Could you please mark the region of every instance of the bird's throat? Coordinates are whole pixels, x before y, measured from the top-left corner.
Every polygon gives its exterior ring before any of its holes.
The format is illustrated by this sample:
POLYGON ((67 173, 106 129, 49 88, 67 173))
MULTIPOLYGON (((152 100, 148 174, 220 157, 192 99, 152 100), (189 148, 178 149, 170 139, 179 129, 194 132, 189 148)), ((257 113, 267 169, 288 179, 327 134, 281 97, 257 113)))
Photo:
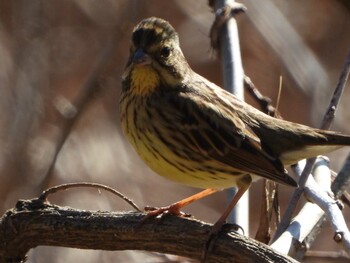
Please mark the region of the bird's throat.
POLYGON ((159 86, 160 82, 160 77, 158 73, 154 68, 149 65, 145 65, 143 66, 136 66, 132 69, 131 76, 131 92, 135 94, 136 95, 145 95, 153 91, 159 86))

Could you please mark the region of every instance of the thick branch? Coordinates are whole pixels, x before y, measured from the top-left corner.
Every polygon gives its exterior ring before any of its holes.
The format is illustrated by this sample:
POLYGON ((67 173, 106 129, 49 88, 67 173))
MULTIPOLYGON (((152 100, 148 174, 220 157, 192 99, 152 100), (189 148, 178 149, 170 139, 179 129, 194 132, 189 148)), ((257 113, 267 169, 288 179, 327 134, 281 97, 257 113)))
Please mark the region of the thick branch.
MULTIPOLYGON (((30 249, 41 245, 67 247, 86 249, 115 250, 146 250, 179 255, 196 259, 200 259, 202 247, 206 240, 211 227, 210 225, 190 218, 184 218, 172 216, 168 216, 159 220, 155 219, 150 219, 140 224, 145 215, 138 212, 97 212, 78 210, 43 203, 37 199, 32 200, 23 200, 18 202, 15 209, 10 210, 0 219, 0 262, 20 262, 25 259, 26 255, 30 249)), ((208 258, 208 262, 297 262, 274 251, 267 246, 249 238, 232 233, 222 233, 217 240, 208 258)))

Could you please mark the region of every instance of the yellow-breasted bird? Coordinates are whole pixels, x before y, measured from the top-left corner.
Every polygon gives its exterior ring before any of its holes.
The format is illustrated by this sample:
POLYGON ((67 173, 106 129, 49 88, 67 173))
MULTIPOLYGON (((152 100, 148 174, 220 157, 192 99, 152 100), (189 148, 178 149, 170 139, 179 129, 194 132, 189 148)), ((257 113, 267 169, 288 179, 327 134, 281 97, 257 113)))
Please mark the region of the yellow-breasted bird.
POLYGON ((164 212, 179 214, 182 207, 196 200, 222 189, 235 186, 239 189, 236 195, 215 226, 219 229, 234 206, 253 181, 261 177, 286 185, 297 186, 296 182, 285 172, 284 166, 293 164, 302 159, 324 154, 345 145, 350 145, 350 136, 330 131, 321 130, 271 117, 250 106, 193 71, 187 62, 180 48, 178 34, 168 22, 159 18, 152 17, 143 20, 133 29, 130 54, 123 76, 120 108, 122 128, 132 146, 149 167, 160 175, 177 182, 206 190, 171 205, 149 212, 150 215, 158 215, 164 212))

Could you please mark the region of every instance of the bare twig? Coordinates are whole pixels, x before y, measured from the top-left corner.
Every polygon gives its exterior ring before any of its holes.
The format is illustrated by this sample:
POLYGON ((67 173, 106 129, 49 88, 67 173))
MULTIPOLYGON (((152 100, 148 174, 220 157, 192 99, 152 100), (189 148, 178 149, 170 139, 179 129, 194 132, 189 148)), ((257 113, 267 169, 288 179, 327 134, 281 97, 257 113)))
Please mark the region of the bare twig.
MULTIPOLYGON (((278 223, 280 220, 280 211, 278 201, 278 185, 274 182, 264 179, 264 188, 262 202, 262 208, 261 206, 259 225, 255 238, 261 242, 268 244, 270 240, 271 236, 271 232, 270 223, 273 211, 276 213, 277 221, 278 223)), ((282 119, 282 117, 279 113, 277 109, 272 104, 270 98, 262 95, 248 76, 244 75, 244 87, 260 105, 262 111, 271 116, 282 119)), ((280 85, 279 92, 277 97, 277 101, 281 100, 280 99, 281 89, 281 80, 280 85)))
MULTIPOLYGON (((299 187, 295 190, 280 224, 276 232, 274 239, 275 241, 279 237, 288 226, 291 220, 292 214, 294 211, 302 193, 303 193, 306 182, 311 171, 316 158, 308 159, 299 181, 299 187)), ((339 80, 334 92, 329 106, 325 114, 321 125, 321 129, 329 129, 331 123, 334 118, 336 110, 340 100, 340 98, 345 88, 345 86, 350 70, 350 51, 349 51, 339 78, 339 80)))
POLYGON ((343 195, 342 194, 340 198, 342 202, 348 206, 350 206, 350 194, 348 192, 344 192, 343 195))
POLYGON ((255 239, 263 243, 268 244, 270 240, 271 236, 271 230, 270 223, 272 219, 272 215, 274 211, 279 217, 278 194, 278 186, 275 182, 264 179, 264 184, 262 196, 263 196, 260 214, 259 226, 256 234, 255 239))
MULTIPOLYGON (((320 231, 314 227, 320 227, 324 219, 324 212, 319 206, 312 203, 307 203, 303 208, 298 217, 294 218, 293 223, 289 225, 288 229, 278 241, 271 246, 282 252, 287 254, 291 247, 285 244, 294 245, 293 250, 297 251, 296 257, 300 259, 302 258, 310 244, 314 238, 310 236, 309 232, 317 233, 320 231), (293 239, 299 240, 300 245, 296 246, 293 239), (313 221, 310 220, 309 215, 313 213, 313 221), (304 213, 308 220, 302 220, 304 213), (290 234, 294 232, 298 232, 296 236, 290 234), (301 224, 301 222, 309 222, 305 225, 301 224), (304 234, 300 234, 302 230, 304 234)), ((332 187, 334 193, 338 193, 338 197, 342 195, 347 185, 350 175, 350 161, 345 164, 339 177, 333 182, 332 187), (339 191, 340 187, 343 191, 339 191), (339 189, 337 191, 333 188, 339 189)), ((262 95, 260 93, 247 76, 245 79, 245 87, 252 93, 254 98, 258 101, 265 112, 267 111, 274 112, 275 108, 270 104, 270 100, 262 95)), ((339 92, 339 83, 344 83, 345 81, 344 73, 342 73, 335 93, 339 92)), ((328 217, 330 218, 334 217, 334 214, 328 211, 328 217)), ((345 246, 347 246, 347 233, 345 239, 345 246)), ((326 179, 327 177, 323 174, 321 178, 326 179)), ((331 113, 335 111, 331 110, 326 111, 331 113)), ((334 227, 336 233, 337 231, 338 227, 334 227)), ((337 218, 342 218, 342 216, 335 216, 337 218)), ((339 232, 342 232, 348 233, 347 230, 339 232)), ((307 187, 307 191, 310 192, 309 187, 307 187)), ((317 191, 314 187, 312 191, 317 191)), ((331 116, 332 114, 327 114, 327 116, 331 116)), ((316 194, 316 199, 317 197, 319 194, 316 194)), ((329 203, 332 201, 328 199, 329 203)), ((350 154, 348 159, 350 160, 350 154)), ((324 210, 328 210, 325 207, 324 210)))
POLYGON ((335 194, 336 198, 338 198, 344 193, 350 182, 350 154, 349 154, 346 159, 344 164, 338 175, 333 182, 331 188, 333 193, 335 194))
MULTIPOLYGON (((209 1, 209 3, 215 11, 215 20, 210 31, 211 44, 214 49, 220 48, 220 52, 223 71, 224 89, 231 92, 239 98, 244 100, 243 78, 244 78, 240 48, 238 30, 236 22, 233 16, 245 10, 245 8, 242 4, 238 3, 233 0, 215 0, 209 1)), ((229 222, 238 224, 244 229, 244 233, 249 233, 248 198, 245 194, 233 210, 228 219, 229 222)), ((226 191, 229 200, 231 201, 233 197, 236 193, 236 189, 233 188, 226 191)))
MULTIPOLYGON (((307 202, 297 216, 293 220, 284 233, 277 239, 276 244, 275 243, 270 246, 281 252, 287 252, 291 250, 291 254, 298 260, 302 259, 307 251, 314 241, 319 233, 327 213, 327 217, 332 223, 336 239, 342 242, 348 251, 349 234, 346 226, 335 201, 329 197, 330 190, 329 185, 331 181, 330 177, 333 173, 328 167, 322 168, 324 165, 315 167, 315 178, 319 184, 320 178, 322 181, 321 186, 325 192, 323 193, 318 193, 311 176, 306 183, 306 193, 310 190, 314 193, 316 199, 319 198, 325 200, 324 205, 307 202), (342 232, 346 235, 338 235, 337 232, 342 232), (316 175, 320 172, 320 176, 316 175), (310 215, 314 215, 311 218, 310 215), (294 235, 291 233, 297 233, 294 235), (294 242, 296 239, 298 242, 294 242)), ((343 183, 337 183, 338 176, 332 183, 332 188, 334 195, 338 197, 342 195, 347 181, 339 180, 343 183)), ((339 174, 349 179, 350 171, 350 154, 339 174)))
MULTIPOLYGON (((283 80, 282 76, 280 76, 279 82, 279 86, 278 93, 276 101, 276 111, 278 111, 281 97, 283 80)), ((274 117, 276 117, 275 115, 274 117)))
POLYGON ((42 192, 38 199, 42 201, 46 201, 48 197, 48 195, 56 193, 60 191, 62 191, 73 188, 84 187, 94 188, 103 189, 121 198, 125 201, 137 211, 142 213, 142 210, 129 198, 120 192, 108 186, 102 184, 96 183, 84 182, 81 182, 77 183, 71 183, 63 184, 49 188, 42 192))
POLYGON ((276 241, 287 228, 289 225, 291 221, 292 215, 295 210, 295 209, 300 198, 303 193, 307 179, 313 168, 316 158, 311 158, 306 161, 306 164, 303 171, 300 176, 299 182, 299 187, 294 191, 292 196, 289 202, 288 201, 288 206, 277 229, 272 242, 276 241))
POLYGON ((227 0, 225 4, 217 4, 216 1, 211 1, 210 5, 211 5, 214 10, 216 8, 215 20, 210 30, 210 34, 211 46, 215 51, 220 52, 221 47, 220 46, 220 35, 222 35, 222 31, 224 27, 228 23, 229 19, 242 12, 245 12, 246 10, 245 6, 241 4, 234 1, 228 1, 227 0))
MULTIPOLYGON (((339 205, 339 202, 334 200, 333 194, 330 190, 330 185, 324 191, 319 191, 315 182, 312 177, 306 183, 305 193, 307 198, 318 205, 323 211, 335 233, 333 238, 335 242, 342 244, 345 251, 350 255, 350 234, 348 229, 343 215, 341 211, 343 207, 339 205)), ((325 167, 325 169, 321 170, 318 180, 325 181, 328 177, 328 185, 331 181, 331 174, 328 167, 325 167)))
POLYGON ((323 129, 329 129, 333 120, 334 119, 336 110, 340 100, 342 94, 343 94, 346 84, 350 71, 350 50, 349 50, 342 70, 335 90, 329 106, 327 110, 323 120, 320 128, 323 129))
MULTIPOLYGON (((333 182, 331 187, 332 191, 336 198, 340 197, 345 193, 345 189, 349 182, 350 178, 350 154, 349 154, 341 170, 338 175, 333 182)), ((305 241, 307 247, 310 247, 314 241, 317 234, 319 232, 322 225, 326 216, 323 213, 318 222, 307 237, 305 241)), ((316 214, 314 214, 314 217, 316 217, 316 214)), ((305 252, 301 254, 303 256, 305 252)))
MULTIPOLYGON (((350 234, 345 222, 343 215, 340 210, 337 202, 334 200, 330 190, 331 179, 331 175, 328 158, 318 158, 317 165, 314 170, 315 180, 312 176, 307 180, 305 188, 305 195, 312 203, 308 202, 294 219, 282 236, 274 242, 271 246, 281 252, 296 256, 301 259, 306 250, 307 245, 304 241, 325 213, 335 233, 334 237, 335 241, 343 244, 344 249, 350 254, 350 234), (295 244, 298 244, 294 241, 298 241, 299 246, 295 244), (312 218, 310 218, 310 214, 313 214, 312 218), (317 180, 318 184, 314 181, 317 180)), ((296 173, 300 174, 303 168, 300 163, 295 168, 296 173)))
POLYGON ((210 31, 211 43, 219 43, 221 44, 212 46, 214 49, 220 47, 221 58, 223 65, 223 69, 224 89, 225 89, 231 92, 241 99, 243 99, 243 79, 244 77, 241 58, 239 40, 237 25, 233 16, 234 15, 245 10, 245 7, 241 4, 237 3, 233 0, 216 0, 214 3, 216 12, 215 13, 215 20, 210 31))
POLYGON ((276 116, 274 117, 283 119, 282 118, 278 111, 276 109, 272 104, 270 98, 262 95, 248 76, 244 76, 244 86, 245 88, 259 104, 261 108, 262 111, 271 116, 276 116))

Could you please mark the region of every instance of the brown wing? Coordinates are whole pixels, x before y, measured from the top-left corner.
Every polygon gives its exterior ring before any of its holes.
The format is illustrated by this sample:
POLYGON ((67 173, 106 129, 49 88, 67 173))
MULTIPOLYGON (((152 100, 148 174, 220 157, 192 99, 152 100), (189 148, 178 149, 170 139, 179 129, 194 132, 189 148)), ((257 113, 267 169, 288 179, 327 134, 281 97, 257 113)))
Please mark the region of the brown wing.
POLYGON ((176 94, 171 94, 164 95, 158 102, 164 102, 167 104, 160 108, 165 110, 160 114, 165 116, 171 114, 173 120, 176 119, 176 122, 172 124, 174 128, 177 132, 177 138, 182 141, 182 147, 187 148, 187 151, 191 151, 206 158, 210 158, 239 170, 252 174, 258 175, 271 180, 284 184, 295 186, 297 185, 294 180, 285 173, 283 165, 278 159, 271 156, 262 149, 259 138, 252 132, 227 104, 227 101, 223 101, 218 97, 206 94, 200 94, 199 92, 191 93, 187 90, 186 92, 180 92, 176 94))

